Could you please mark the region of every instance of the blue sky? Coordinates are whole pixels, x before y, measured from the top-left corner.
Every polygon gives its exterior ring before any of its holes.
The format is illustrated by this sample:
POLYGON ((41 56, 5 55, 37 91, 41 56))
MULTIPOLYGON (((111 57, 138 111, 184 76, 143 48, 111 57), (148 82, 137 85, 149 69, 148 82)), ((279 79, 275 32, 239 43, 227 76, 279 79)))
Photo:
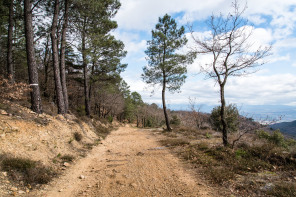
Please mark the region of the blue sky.
MULTIPOLYGON (((267 58, 267 63, 263 65, 257 73, 245 77, 235 78, 231 78, 226 85, 226 97, 227 103, 235 103, 239 105, 287 105, 296 108, 296 0, 247 0, 248 7, 244 15, 254 26, 252 41, 260 45, 264 45, 269 43, 273 43, 272 55, 267 58)), ((147 47, 146 42, 151 39, 151 32, 160 17, 167 13, 174 17, 179 25, 185 25, 189 22, 194 24, 195 31, 200 35, 206 34, 208 30, 205 25, 205 21, 212 13, 217 14, 222 13, 226 14, 231 11, 231 0, 125 0, 121 0, 122 6, 115 18, 118 23, 119 27, 114 33, 118 39, 121 39, 125 44, 128 55, 122 62, 128 63, 128 67, 122 75, 125 81, 129 84, 131 91, 136 91, 141 94, 145 102, 161 104, 161 95, 160 88, 156 89, 155 93, 151 97, 151 89, 141 79, 142 69, 147 63, 144 52, 147 47)), ((188 66, 188 77, 185 84, 181 88, 181 93, 171 94, 167 93, 167 103, 170 105, 188 105, 188 97, 196 98, 198 104, 215 105, 219 104, 219 90, 213 79, 204 80, 205 76, 199 73, 200 66, 210 60, 209 57, 198 57, 194 63, 188 66)), ((239 1, 243 7, 247 1, 239 1)))

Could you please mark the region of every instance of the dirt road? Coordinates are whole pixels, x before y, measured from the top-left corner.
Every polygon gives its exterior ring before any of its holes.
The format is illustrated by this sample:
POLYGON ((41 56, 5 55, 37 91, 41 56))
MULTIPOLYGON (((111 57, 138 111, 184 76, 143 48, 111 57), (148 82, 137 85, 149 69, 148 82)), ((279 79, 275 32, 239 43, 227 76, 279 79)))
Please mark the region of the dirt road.
POLYGON ((138 129, 127 127, 122 127, 112 133, 104 140, 102 144, 94 148, 88 156, 80 160, 69 168, 66 174, 55 181, 43 190, 38 192, 37 196, 57 197, 58 196, 68 197, 79 196, 103 196, 101 197, 126 196, 132 197, 157 196, 214 196, 212 192, 206 185, 200 183, 192 174, 189 169, 185 170, 184 166, 180 160, 171 154, 167 148, 161 147, 158 141, 160 136, 148 130, 138 129))

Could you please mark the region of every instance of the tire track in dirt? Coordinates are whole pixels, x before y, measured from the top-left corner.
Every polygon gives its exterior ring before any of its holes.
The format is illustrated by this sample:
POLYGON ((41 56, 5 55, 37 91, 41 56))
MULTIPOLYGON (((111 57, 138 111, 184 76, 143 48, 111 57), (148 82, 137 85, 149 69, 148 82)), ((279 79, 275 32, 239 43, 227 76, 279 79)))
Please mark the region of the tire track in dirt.
POLYGON ((132 196, 139 197, 148 196, 216 196, 214 192, 208 187, 203 184, 192 175, 189 170, 185 169, 181 161, 170 153, 166 148, 160 146, 158 142, 159 136, 149 130, 126 127, 122 127, 114 131, 104 140, 102 145, 95 147, 87 157, 80 160, 68 170, 66 174, 55 181, 45 189, 36 193, 36 196, 41 196, 54 197, 61 196, 65 197, 82 196, 95 196, 106 197, 121 196, 119 197, 132 196))

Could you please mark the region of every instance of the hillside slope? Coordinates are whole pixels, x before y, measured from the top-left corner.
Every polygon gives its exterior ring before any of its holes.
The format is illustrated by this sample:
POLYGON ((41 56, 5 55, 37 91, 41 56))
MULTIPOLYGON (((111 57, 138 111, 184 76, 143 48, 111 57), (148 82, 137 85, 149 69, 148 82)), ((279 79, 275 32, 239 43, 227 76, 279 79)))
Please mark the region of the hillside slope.
POLYGON ((280 131, 289 136, 296 138, 296 119, 295 121, 289 122, 283 122, 274 124, 269 127, 273 129, 275 130, 276 129, 280 129, 280 131))
MULTIPOLYGON (((29 185, 22 177, 23 175, 18 172, 14 172, 4 169, 3 162, 6 158, 21 159, 27 159, 33 162, 37 162, 41 165, 53 171, 59 176, 65 169, 71 165, 71 161, 76 161, 80 158, 85 157, 91 148, 99 143, 102 138, 100 131, 108 131, 108 126, 97 121, 93 120, 86 122, 82 121, 73 115, 63 115, 52 116, 45 114, 40 115, 33 112, 29 109, 13 103, 4 103, 10 107, 10 110, 0 110, 0 148, 1 152, 0 157, 1 170, 0 177, 0 196, 5 196, 20 192, 31 192, 31 189, 38 188, 41 184, 29 185)), ((17 164, 8 164, 12 166, 17 164)))

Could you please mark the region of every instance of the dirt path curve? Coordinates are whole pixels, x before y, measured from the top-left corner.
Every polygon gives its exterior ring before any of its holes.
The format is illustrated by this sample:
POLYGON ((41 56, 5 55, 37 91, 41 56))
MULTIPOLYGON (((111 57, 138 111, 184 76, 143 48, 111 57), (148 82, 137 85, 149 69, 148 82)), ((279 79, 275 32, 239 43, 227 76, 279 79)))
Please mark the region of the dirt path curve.
POLYGON ((148 130, 138 129, 127 127, 123 127, 111 133, 104 141, 102 145, 96 146, 87 157, 82 159, 70 168, 65 175, 55 181, 44 190, 39 192, 36 196, 56 197, 61 196, 65 197, 82 196, 98 196, 102 197, 125 196, 133 197, 156 196, 166 197, 179 196, 214 196, 209 188, 202 184, 196 182, 195 178, 187 171, 183 168, 183 164, 165 148, 160 146, 157 141, 159 136, 148 130))

